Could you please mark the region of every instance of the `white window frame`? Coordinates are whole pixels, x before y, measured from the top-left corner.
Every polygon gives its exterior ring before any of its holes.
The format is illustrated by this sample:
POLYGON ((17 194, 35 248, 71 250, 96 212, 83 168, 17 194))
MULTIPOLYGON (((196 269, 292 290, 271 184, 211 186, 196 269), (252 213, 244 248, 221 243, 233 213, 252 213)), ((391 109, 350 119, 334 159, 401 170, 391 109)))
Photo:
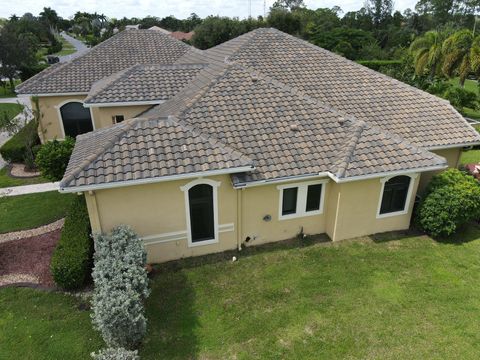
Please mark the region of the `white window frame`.
POLYGON ((185 208, 186 214, 186 221, 187 231, 188 247, 193 247, 214 244, 219 242, 219 236, 218 213, 218 188, 221 184, 221 182, 216 181, 208 179, 204 179, 200 178, 190 182, 180 188, 184 193, 185 208), (214 238, 202 241, 192 242, 191 226, 190 212, 189 195, 189 190, 193 187, 201 184, 206 184, 212 186, 213 196, 214 227, 214 238))
POLYGON ((312 181, 307 182, 291 183, 277 186, 279 193, 278 220, 285 220, 302 217, 306 217, 310 216, 319 215, 323 213, 324 206, 325 192, 326 184, 330 181, 327 179, 322 180, 312 181), (291 188, 298 188, 297 193, 297 198, 296 211, 294 214, 282 215, 283 201, 283 194, 284 190, 291 188), (320 205, 318 210, 306 211, 306 207, 308 187, 311 185, 322 185, 320 197, 320 205))
POLYGON ((121 114, 115 114, 117 115, 113 115, 112 118, 113 121, 112 121, 114 125, 120 123, 117 121, 117 117, 118 117, 122 116, 123 118, 123 120, 121 122, 125 121, 125 115, 121 114))
POLYGON ((376 217, 378 219, 390 217, 395 216, 404 215, 408 213, 412 196, 415 181, 419 174, 417 173, 407 173, 405 174, 398 174, 386 177, 380 179, 381 187, 376 217), (380 212, 383 198, 384 190, 386 182, 393 178, 398 176, 406 176, 410 177, 410 182, 405 203, 405 206, 403 210, 399 211, 382 214, 380 212))
MULTIPOLYGON (((83 104, 81 105, 85 107, 83 101, 82 101, 78 99, 68 99, 61 102, 61 103, 54 106, 56 108, 61 131, 62 131, 63 139, 66 137, 64 128, 63 123, 63 119, 61 113, 61 107, 69 103, 74 103, 72 102, 83 104)), ((92 126, 93 131, 97 130, 96 129, 95 123, 92 110, 91 108, 89 109, 91 118, 92 126)))

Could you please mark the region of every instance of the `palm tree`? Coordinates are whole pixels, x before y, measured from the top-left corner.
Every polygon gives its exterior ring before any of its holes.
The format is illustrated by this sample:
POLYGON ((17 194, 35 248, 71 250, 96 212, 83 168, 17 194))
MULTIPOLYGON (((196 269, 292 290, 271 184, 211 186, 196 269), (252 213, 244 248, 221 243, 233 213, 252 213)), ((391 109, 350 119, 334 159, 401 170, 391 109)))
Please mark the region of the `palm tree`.
POLYGON ((465 80, 469 74, 473 71, 478 74, 480 71, 480 39, 474 37, 471 31, 467 30, 460 30, 447 38, 444 43, 442 50, 444 54, 444 60, 442 68, 443 73, 448 77, 459 76, 459 84, 463 87, 465 80))
POLYGON ((51 33, 55 33, 53 32, 56 31, 59 20, 58 13, 57 15, 56 11, 48 7, 44 7, 42 12, 40 14, 40 18, 47 23, 47 24, 50 28, 51 33))
POLYGON ((413 41, 410 47, 410 52, 413 54, 414 58, 415 71, 418 76, 428 72, 430 78, 432 78, 439 72, 441 63, 443 58, 442 49, 442 44, 446 37, 445 32, 433 31, 427 31, 424 35, 417 38, 413 41))

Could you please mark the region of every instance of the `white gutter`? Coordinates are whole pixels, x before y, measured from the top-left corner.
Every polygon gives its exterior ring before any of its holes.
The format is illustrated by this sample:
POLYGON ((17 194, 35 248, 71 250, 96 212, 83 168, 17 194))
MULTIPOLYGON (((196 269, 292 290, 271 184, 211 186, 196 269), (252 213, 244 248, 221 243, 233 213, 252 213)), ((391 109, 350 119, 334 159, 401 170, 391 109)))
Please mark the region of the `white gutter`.
POLYGON ((429 151, 432 150, 439 150, 455 148, 460 148, 473 146, 480 145, 480 142, 473 142, 471 143, 455 144, 451 145, 437 146, 428 147, 424 147, 424 149, 429 151))
POLYGON ((72 193, 107 189, 123 187, 157 183, 161 182, 203 177, 236 173, 245 172, 255 170, 255 166, 244 166, 244 167, 216 170, 206 171, 194 173, 178 175, 173 175, 153 178, 134 180, 121 181, 110 183, 100 184, 69 187, 65 188, 60 186, 59 192, 64 193, 72 193))
POLYGON ((37 94, 30 94, 16 93, 20 96, 37 97, 44 97, 61 96, 65 96, 88 95, 88 93, 84 92, 71 92, 69 93, 55 93, 37 94))
POLYGON ((281 183, 304 179, 317 178, 328 177, 330 173, 326 172, 319 172, 321 173, 313 174, 296 176, 292 176, 274 179, 266 180, 253 181, 253 182, 237 184, 233 186, 235 189, 239 189, 267 185, 274 183, 281 183))
POLYGON ((146 105, 156 105, 161 104, 166 101, 164 100, 153 100, 149 101, 141 101, 121 102, 99 103, 84 103, 84 107, 88 108, 99 107, 114 107, 125 106, 146 105))
POLYGON ((414 169, 393 171, 389 172, 377 173, 366 175, 352 177, 346 178, 337 178, 333 173, 328 173, 328 176, 337 183, 343 183, 363 180, 379 178, 387 176, 392 176, 424 172, 430 171, 441 170, 448 168, 447 164, 443 165, 439 165, 431 167, 418 168, 414 169))

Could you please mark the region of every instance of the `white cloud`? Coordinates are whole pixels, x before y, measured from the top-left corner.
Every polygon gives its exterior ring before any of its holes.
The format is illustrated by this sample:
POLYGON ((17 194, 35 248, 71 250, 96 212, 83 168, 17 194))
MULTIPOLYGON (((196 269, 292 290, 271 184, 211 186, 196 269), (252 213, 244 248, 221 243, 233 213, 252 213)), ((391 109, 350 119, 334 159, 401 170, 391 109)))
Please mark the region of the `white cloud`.
MULTIPOLYGON (((30 12, 37 16, 45 6, 55 9, 62 17, 68 18, 78 11, 96 12, 105 14, 109 17, 121 18, 125 17, 143 17, 149 15, 160 17, 171 15, 181 18, 188 17, 193 11, 202 17, 210 15, 235 16, 242 18, 247 17, 249 13, 249 0, 147 0, 120 0, 116 1, 98 0, 67 1, 63 0, 22 0, 18 1, 0 0, 0 17, 8 17, 14 13, 19 16, 26 12, 30 12)), ((307 7, 312 8, 340 6, 344 12, 357 10, 363 5, 363 1, 347 0, 305 0, 307 7)), ((250 0, 252 16, 264 15, 264 0, 250 0)), ((397 0, 395 8, 402 10, 408 7, 414 8, 416 1, 410 0, 397 0)), ((266 11, 273 4, 274 0, 266 0, 266 11)))

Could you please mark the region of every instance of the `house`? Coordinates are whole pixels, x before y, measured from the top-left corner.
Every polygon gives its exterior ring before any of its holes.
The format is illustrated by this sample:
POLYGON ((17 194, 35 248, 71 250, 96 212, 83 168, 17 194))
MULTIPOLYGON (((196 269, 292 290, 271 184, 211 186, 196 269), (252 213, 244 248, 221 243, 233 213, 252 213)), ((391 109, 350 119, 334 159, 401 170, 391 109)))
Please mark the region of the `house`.
POLYGON ((200 255, 291 238, 299 234, 326 234, 334 241, 371 234, 408 228, 416 195, 436 172, 457 165, 462 148, 480 143, 480 136, 448 102, 364 67, 278 30, 261 28, 205 51, 196 50, 163 34, 146 30, 131 30, 118 34, 69 64, 49 69, 24 84, 19 91, 31 95, 39 94, 41 107, 56 107, 44 124, 47 130, 45 140, 64 135, 53 123, 69 123, 68 111, 61 111, 72 95, 89 110, 96 130, 78 135, 75 148, 61 185, 61 191, 85 195, 93 232, 106 231, 119 224, 130 224, 144 240, 150 263, 200 255), (113 108, 123 111, 124 119, 115 119, 113 108))

